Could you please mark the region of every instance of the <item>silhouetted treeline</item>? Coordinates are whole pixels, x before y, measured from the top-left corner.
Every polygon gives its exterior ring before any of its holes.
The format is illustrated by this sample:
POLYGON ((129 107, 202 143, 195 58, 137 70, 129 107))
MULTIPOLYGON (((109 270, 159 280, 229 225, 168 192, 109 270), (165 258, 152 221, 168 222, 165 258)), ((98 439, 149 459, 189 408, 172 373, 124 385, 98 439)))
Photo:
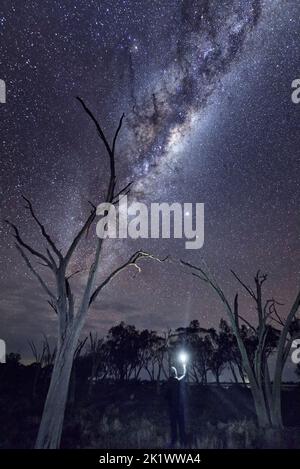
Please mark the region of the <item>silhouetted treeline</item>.
MULTIPOLYGON (((218 330, 213 328, 207 329, 201 328, 197 320, 190 321, 189 326, 167 331, 161 334, 147 329, 139 330, 134 326, 122 322, 109 330, 106 337, 101 337, 92 332, 78 343, 73 366, 69 394, 69 401, 74 402, 77 388, 91 396, 94 385, 102 380, 111 381, 147 380, 158 383, 168 378, 170 366, 175 365, 180 373, 181 365, 178 359, 180 351, 184 349, 188 354, 187 381, 205 385, 214 381, 219 385, 221 380, 245 384, 246 378, 243 370, 241 357, 235 336, 231 328, 225 320, 221 319, 218 330)), ((30 341, 29 346, 33 356, 33 362, 26 366, 22 364, 20 355, 12 353, 7 356, 7 363, 0 366, 1 386, 16 386, 27 387, 34 399, 37 395, 44 396, 48 387, 55 357, 55 349, 51 349, 47 339, 44 335, 40 344, 30 341)), ((257 346, 257 337, 251 328, 245 325, 241 327, 241 334, 246 345, 250 357, 254 357, 257 346)), ((270 354, 276 346, 276 329, 272 335, 275 339, 269 341, 270 354)))
MULTIPOLYGON (((254 424, 256 418, 250 388, 242 385, 246 381, 235 336, 226 321, 221 320, 218 330, 201 328, 198 321, 192 321, 188 327, 183 327, 160 334, 154 331, 142 330, 122 322, 109 330, 105 338, 93 333, 79 341, 75 355, 69 390, 66 421, 63 434, 62 447, 139 447, 145 445, 156 447, 163 446, 168 436, 168 421, 164 382, 169 375, 169 366, 175 365, 181 373, 178 357, 181 350, 185 350, 189 356, 187 381, 193 385, 186 387, 187 422, 190 447, 266 447, 266 443, 254 424), (222 381, 232 381, 233 386, 221 386, 222 381), (144 434, 136 440, 142 426, 144 434), (235 442, 235 435, 243 440, 235 442)), ((40 343, 28 342, 34 362, 24 365, 19 354, 11 353, 7 356, 7 364, 0 364, 0 404, 2 419, 1 430, 4 437, 0 447, 33 447, 52 373, 55 352, 44 335, 40 343)), ((298 387, 286 387, 283 391, 283 408, 284 422, 290 426, 299 425, 300 405, 298 387)), ((242 326, 241 330, 250 355, 254 358, 257 342, 253 329, 242 326)), ((293 435, 289 433, 288 444, 294 447, 293 435)))

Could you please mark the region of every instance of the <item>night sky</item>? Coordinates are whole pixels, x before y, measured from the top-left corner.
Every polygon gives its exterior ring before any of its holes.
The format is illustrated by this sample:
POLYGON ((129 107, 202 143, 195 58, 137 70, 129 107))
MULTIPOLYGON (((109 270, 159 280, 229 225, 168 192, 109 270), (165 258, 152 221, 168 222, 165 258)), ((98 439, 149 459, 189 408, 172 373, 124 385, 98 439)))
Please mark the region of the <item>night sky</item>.
MULTIPOLYGON (((8 218, 19 226, 26 241, 39 244, 38 232, 24 209, 21 193, 30 198, 38 214, 61 248, 65 249, 89 212, 88 199, 98 205, 102 200, 107 181, 108 167, 106 154, 93 126, 74 97, 80 96, 95 113, 110 138, 123 111, 125 119, 117 149, 117 168, 120 187, 133 180, 132 199, 147 202, 203 202, 205 206, 205 246, 198 251, 185 250, 183 240, 106 241, 98 278, 103 277, 141 247, 158 256, 168 254, 174 259, 183 258, 197 264, 203 259, 231 298, 238 286, 229 272, 232 268, 249 283, 259 267, 269 274, 266 296, 273 296, 285 305, 281 308, 283 316, 296 295, 300 280, 299 217, 300 106, 291 102, 291 82, 300 76, 300 3, 296 0, 209 0, 174 0, 14 1, 2 0, 0 10, 0 77, 7 85, 7 104, 0 104, 1 192, 1 220, 8 218)), ((216 326, 225 313, 214 293, 173 262, 161 264, 145 261, 140 275, 132 270, 123 273, 109 285, 90 313, 86 328, 103 334, 120 320, 158 331, 187 324, 197 318, 203 327, 216 326)), ((48 306, 44 294, 16 252, 10 230, 3 222, 0 227, 0 336, 7 341, 8 350, 30 356, 27 339, 40 340, 43 333, 54 339, 56 332, 56 317, 48 306)), ((88 268, 96 237, 93 229, 88 240, 81 247, 70 269, 88 268)), ((73 280, 74 289, 79 293, 85 279, 85 272, 73 280)), ((251 320, 254 315, 245 298, 242 314, 251 320)))

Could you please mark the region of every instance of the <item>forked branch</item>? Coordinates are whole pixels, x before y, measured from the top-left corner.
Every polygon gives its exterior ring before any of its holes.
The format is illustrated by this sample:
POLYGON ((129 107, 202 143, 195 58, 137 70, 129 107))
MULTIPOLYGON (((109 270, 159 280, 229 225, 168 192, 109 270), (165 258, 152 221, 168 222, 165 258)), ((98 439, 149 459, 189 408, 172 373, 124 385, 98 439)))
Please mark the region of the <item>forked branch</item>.
POLYGON ((137 261, 141 259, 151 259, 160 262, 167 261, 168 257, 161 259, 143 251, 138 251, 132 255, 126 262, 111 273, 94 291, 90 298, 89 305, 91 305, 95 300, 100 292, 108 283, 125 269, 128 267, 132 266, 138 270, 138 272, 141 272, 141 268, 138 264, 137 261))

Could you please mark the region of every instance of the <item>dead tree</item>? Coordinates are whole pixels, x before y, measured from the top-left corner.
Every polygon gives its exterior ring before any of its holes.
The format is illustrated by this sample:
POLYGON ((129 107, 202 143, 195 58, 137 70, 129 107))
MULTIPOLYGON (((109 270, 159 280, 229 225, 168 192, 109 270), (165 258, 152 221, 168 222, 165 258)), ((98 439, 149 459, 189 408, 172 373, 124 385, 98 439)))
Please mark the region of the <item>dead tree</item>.
POLYGON ((293 332, 293 324, 300 305, 300 290, 298 293, 290 310, 287 315, 285 320, 281 319, 276 308, 277 302, 273 299, 264 300, 262 288, 267 278, 267 274, 261 274, 259 270, 254 278, 255 284, 255 289, 247 285, 232 271, 233 275, 254 302, 257 316, 257 325, 253 325, 240 314, 238 299, 238 294, 236 294, 232 305, 223 291, 211 274, 205 269, 181 260, 182 264, 192 269, 192 275, 209 284, 220 298, 225 308, 238 344, 244 370, 248 378, 254 402, 258 423, 260 427, 282 428, 281 395, 282 373, 294 339, 299 336, 299 332, 293 332), (240 321, 244 322, 255 334, 258 340, 253 357, 248 350, 241 334, 240 321), (268 360, 269 356, 275 352, 275 371, 271 380, 268 360), (279 325, 279 329, 272 326, 272 321, 279 325))
MULTIPOLYGON (((85 222, 70 244, 64 255, 60 250, 37 215, 30 201, 24 197, 29 213, 39 229, 43 240, 47 245, 46 251, 42 252, 29 244, 24 240, 17 226, 7 220, 7 222, 13 230, 17 248, 26 264, 49 298, 49 303, 57 316, 58 326, 56 353, 53 370, 35 446, 37 448, 58 448, 60 443, 70 379, 74 356, 78 342, 90 308, 104 288, 108 284, 121 272, 129 266, 133 266, 139 270, 140 268, 137 262, 141 259, 155 258, 144 251, 137 251, 126 262, 111 273, 100 285, 96 286, 96 275, 98 270, 103 243, 103 238, 97 238, 93 259, 88 271, 82 296, 75 301, 70 279, 74 274, 69 273, 69 265, 80 242, 88 232, 96 216, 96 209, 93 205, 90 213, 85 222), (32 259, 36 260, 44 267, 50 270, 55 280, 55 289, 53 289, 40 273, 37 266, 33 264, 32 259)), ((124 114, 120 119, 111 144, 107 139, 97 119, 81 98, 77 98, 83 109, 95 126, 98 135, 106 151, 109 161, 109 179, 104 202, 116 204, 118 196, 128 193, 130 184, 120 190, 116 190, 116 179, 115 156, 116 144, 122 125, 124 114)))

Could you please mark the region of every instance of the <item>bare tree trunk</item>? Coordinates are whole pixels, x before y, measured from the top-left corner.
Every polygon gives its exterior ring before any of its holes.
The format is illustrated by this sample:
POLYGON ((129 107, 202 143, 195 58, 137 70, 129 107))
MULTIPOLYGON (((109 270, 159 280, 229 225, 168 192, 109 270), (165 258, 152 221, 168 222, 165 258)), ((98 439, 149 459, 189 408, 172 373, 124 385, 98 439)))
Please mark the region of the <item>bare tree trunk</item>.
POLYGON ((254 402, 254 405, 256 413, 258 425, 261 428, 265 428, 270 427, 270 421, 265 399, 263 394, 260 389, 254 389, 251 386, 251 390, 254 402))
POLYGON ((79 335, 78 331, 75 332, 71 331, 61 345, 61 348, 57 351, 49 389, 44 407, 42 418, 35 446, 36 449, 54 449, 59 447, 61 438, 65 411, 67 401, 69 385, 73 362, 79 335))
MULTIPOLYGON (((275 428, 283 428, 282 414, 281 403, 281 386, 282 374, 282 369, 283 365, 282 364, 281 371, 281 372, 275 373, 272 389, 272 400, 270 406, 270 411, 271 415, 272 423, 275 428)), ((281 360, 279 359, 277 358, 277 360, 281 360)))
MULTIPOLYGON (((137 261, 142 258, 160 260, 143 251, 137 251, 122 265, 116 269, 99 285, 95 288, 95 282, 101 254, 104 237, 98 237, 93 257, 93 261, 88 270, 88 274, 84 290, 76 312, 75 301, 70 278, 81 271, 68 272, 69 265, 80 242, 88 232, 96 216, 96 208, 93 204, 91 213, 71 243, 65 255, 61 251, 56 245, 36 214, 31 203, 27 198, 23 197, 26 203, 25 207, 38 227, 44 240, 47 244, 46 253, 39 251, 24 241, 17 226, 7 220, 8 225, 13 229, 16 246, 27 266, 49 298, 48 302, 57 315, 58 321, 58 328, 57 351, 52 375, 36 443, 36 448, 55 448, 59 447, 73 361, 79 337, 85 322, 90 307, 105 286, 121 272, 129 266, 133 266, 140 271, 137 261), (40 264, 51 270, 55 280, 55 289, 44 280, 37 267, 33 264, 32 259, 38 260, 40 264)), ((132 182, 128 184, 116 194, 115 150, 118 136, 122 126, 124 113, 121 117, 111 145, 106 138, 100 125, 93 114, 81 99, 77 98, 84 110, 93 122, 101 141, 104 145, 109 158, 110 175, 105 200, 108 204, 117 203, 119 197, 128 193, 132 182)))
POLYGON ((73 365, 70 377, 69 389, 68 396, 68 400, 67 398, 68 404, 71 408, 72 407, 75 405, 76 395, 76 367, 75 362, 76 360, 74 355, 73 360, 73 365))
POLYGON ((282 414, 281 405, 281 390, 279 386, 279 391, 277 392, 273 398, 273 400, 271 410, 271 416, 273 427, 278 428, 283 428, 282 414))
POLYGON ((254 405, 256 413, 258 426, 261 428, 265 428, 270 427, 270 421, 268 413, 266 406, 266 403, 263 397, 260 392, 257 396, 252 391, 252 395, 254 399, 254 405))
POLYGON ((238 296, 236 293, 233 308, 222 290, 212 276, 203 269, 185 261, 181 261, 181 263, 193 269, 193 275, 210 285, 220 298, 224 305, 231 323, 232 328, 237 340, 238 347, 241 354, 242 362, 242 367, 248 377, 253 399, 259 426, 263 428, 267 427, 282 428, 281 397, 281 391, 282 373, 291 345, 293 337, 290 332, 290 326, 300 306, 300 290, 298 293, 290 311, 284 323, 276 311, 276 304, 279 304, 273 299, 267 300, 263 303, 262 286, 267 278, 267 274, 261 274, 259 270, 254 278, 256 287, 256 291, 247 285, 232 271, 233 275, 248 293, 255 303, 257 312, 258 326, 256 327, 252 326, 247 319, 243 318, 239 313, 238 296), (267 360, 266 347, 267 334, 270 329, 270 320, 277 322, 281 327, 277 349, 277 353, 273 383, 271 384, 267 360), (253 361, 253 367, 244 342, 240 332, 239 322, 240 318, 250 328, 253 330, 256 335, 258 342, 253 361))
POLYGON ((300 305, 300 291, 299 291, 292 306, 285 322, 282 329, 279 341, 273 382, 272 391, 272 401, 271 408, 272 416, 274 423, 278 428, 282 428, 283 426, 281 408, 281 385, 283 369, 287 359, 291 346, 293 338, 291 337, 287 340, 288 335, 290 326, 295 317, 300 305))

